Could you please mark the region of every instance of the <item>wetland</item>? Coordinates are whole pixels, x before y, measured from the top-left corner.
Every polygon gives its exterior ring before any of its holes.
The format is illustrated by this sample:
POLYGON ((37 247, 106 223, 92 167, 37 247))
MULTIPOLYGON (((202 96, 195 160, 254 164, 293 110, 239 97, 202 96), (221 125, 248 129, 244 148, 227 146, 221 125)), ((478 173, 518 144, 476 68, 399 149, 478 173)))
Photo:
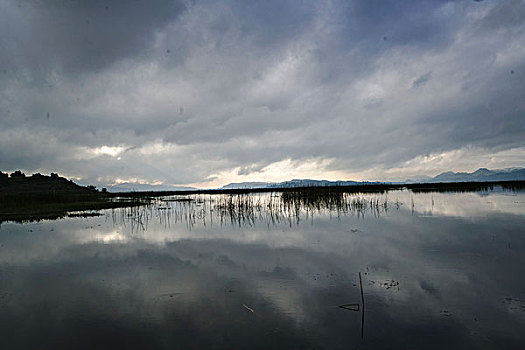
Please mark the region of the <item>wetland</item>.
POLYGON ((5 221, 0 225, 0 335, 3 348, 71 348, 230 349, 247 348, 262 349, 415 348, 438 349, 447 348, 520 349, 525 343, 525 283, 522 277, 525 264, 525 192, 521 189, 496 187, 458 191, 417 191, 401 189, 352 193, 341 190, 304 190, 251 193, 207 193, 153 197, 126 207, 71 211, 56 219, 5 221))

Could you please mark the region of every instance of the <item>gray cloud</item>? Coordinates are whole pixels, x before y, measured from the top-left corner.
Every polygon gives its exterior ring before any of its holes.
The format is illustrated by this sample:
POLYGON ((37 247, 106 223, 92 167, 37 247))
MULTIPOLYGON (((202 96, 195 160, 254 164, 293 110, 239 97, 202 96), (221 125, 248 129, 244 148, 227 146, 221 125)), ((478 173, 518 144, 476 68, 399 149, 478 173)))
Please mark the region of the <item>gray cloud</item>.
POLYGON ((412 86, 413 88, 417 88, 425 84, 431 77, 431 72, 429 72, 427 73, 422 75, 413 81, 412 86))
POLYGON ((155 33, 163 28, 168 23, 177 18, 186 7, 178 1, 159 0, 144 2, 114 1, 99 0, 95 1, 69 0, 47 0, 43 1, 11 2, 7 1, 2 4, 4 29, 1 40, 10 50, 5 52, 2 58, 3 64, 11 67, 40 73, 45 76, 53 69, 59 69, 69 75, 80 74, 87 71, 94 71, 103 69, 115 62, 127 57, 146 56, 153 43, 155 33))
MULTIPOLYGON (((367 1, 306 3, 301 2, 157 1, 148 3, 60 1, 20 2, 0 1, 0 54, 0 168, 5 170, 54 171, 103 185, 124 177, 137 180, 173 184, 199 183, 215 176, 217 181, 242 180, 247 176, 264 178, 268 167, 288 159, 299 176, 346 177, 373 169, 403 168, 404 164, 425 155, 475 148, 489 159, 495 152, 524 149, 524 118, 525 27, 519 15, 524 7, 521 1, 485 2, 371 2, 367 1), (323 160, 330 160, 312 175, 300 167, 314 167, 323 160)), ((525 163, 513 156, 499 163, 524 167, 525 163)), ((468 166, 458 160, 457 169, 468 166)), ((367 176, 381 177, 378 171, 367 176)))

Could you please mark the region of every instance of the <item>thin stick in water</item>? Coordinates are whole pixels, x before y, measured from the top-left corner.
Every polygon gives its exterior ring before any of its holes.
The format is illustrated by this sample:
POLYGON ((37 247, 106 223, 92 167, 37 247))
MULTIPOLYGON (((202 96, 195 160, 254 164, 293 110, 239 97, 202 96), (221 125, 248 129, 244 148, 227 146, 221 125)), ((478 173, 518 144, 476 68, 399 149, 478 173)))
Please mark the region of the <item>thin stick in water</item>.
POLYGON ((364 316, 365 306, 363 290, 362 279, 361 272, 359 272, 360 286, 361 295, 362 305, 362 321, 361 334, 362 339, 364 335, 364 316))

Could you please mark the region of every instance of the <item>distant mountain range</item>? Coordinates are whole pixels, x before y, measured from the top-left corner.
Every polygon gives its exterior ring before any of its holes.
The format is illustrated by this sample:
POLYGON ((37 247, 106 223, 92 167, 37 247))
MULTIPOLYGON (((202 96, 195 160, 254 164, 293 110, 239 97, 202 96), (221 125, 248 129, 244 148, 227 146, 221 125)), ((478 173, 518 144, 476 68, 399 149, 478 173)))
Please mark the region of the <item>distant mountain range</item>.
POLYGON ((277 183, 265 182, 242 182, 240 183, 231 183, 221 187, 221 189, 243 189, 262 188, 266 188, 272 185, 276 184, 277 183))
POLYGON ((283 188, 306 187, 315 187, 338 186, 351 186, 362 185, 379 184, 382 182, 369 182, 347 181, 331 181, 323 180, 301 179, 295 179, 291 180, 277 183, 267 182, 253 182, 231 183, 220 188, 223 189, 241 189, 264 188, 283 188))
MULTIPOLYGON (((525 181, 525 168, 511 168, 490 170, 485 168, 481 168, 471 173, 463 172, 445 172, 433 177, 423 176, 419 176, 414 179, 410 179, 400 182, 395 182, 396 184, 411 183, 428 183, 451 182, 486 182, 509 181, 525 181)), ((312 187, 335 186, 352 186, 376 184, 387 184, 393 182, 372 182, 350 181, 332 181, 322 180, 300 179, 293 180, 276 183, 266 182, 251 182, 231 183, 222 187, 221 189, 275 188, 312 187)))
POLYGON ((510 181, 525 180, 525 168, 512 168, 491 170, 484 168, 480 168, 472 173, 462 172, 445 172, 438 175, 428 181, 429 182, 479 182, 502 181, 510 181))
POLYGON ((322 180, 300 179, 294 179, 292 180, 278 183, 267 186, 273 188, 282 188, 305 187, 315 187, 338 186, 352 186, 361 185, 380 184, 380 182, 369 182, 347 181, 332 181, 322 180))
POLYGON ((196 188, 192 187, 161 185, 140 184, 132 183, 121 183, 114 186, 105 186, 109 192, 128 192, 157 191, 189 191, 196 190, 196 188))

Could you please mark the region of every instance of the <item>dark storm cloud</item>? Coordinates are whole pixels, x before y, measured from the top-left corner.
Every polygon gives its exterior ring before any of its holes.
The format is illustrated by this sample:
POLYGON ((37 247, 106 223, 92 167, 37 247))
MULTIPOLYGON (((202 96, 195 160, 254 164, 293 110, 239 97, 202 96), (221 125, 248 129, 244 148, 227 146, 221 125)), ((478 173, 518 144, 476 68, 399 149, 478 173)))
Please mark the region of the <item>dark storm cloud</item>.
POLYGON ((525 2, 518 0, 512 0, 508 1, 497 2, 494 8, 486 17, 482 23, 481 28, 490 29, 519 27, 523 25, 523 19, 525 15, 525 2))
POLYGON ((446 45, 461 24, 460 20, 464 14, 465 5, 455 1, 419 1, 415 0, 403 1, 388 0, 386 1, 363 1, 349 2, 344 10, 347 17, 346 33, 356 41, 371 51, 377 51, 389 46, 402 45, 414 45, 433 48, 440 45, 446 45))
MULTIPOLYGON (((314 2, 292 1, 224 1, 84 2, 78 1, 0 2, 0 114, 0 167, 5 170, 56 171, 100 184, 124 177, 140 181, 175 183, 197 183, 213 177, 227 181, 224 172, 236 176, 264 176, 265 167, 287 160, 295 167, 331 160, 319 168, 316 177, 323 177, 323 170, 337 170, 342 177, 373 168, 403 167, 405 163, 428 155, 472 149, 492 160, 491 154, 518 149, 512 159, 518 159, 524 147, 524 102, 525 46, 524 2, 511 0, 499 2, 449 1, 334 1, 314 2)), ((460 163, 441 166, 466 167, 460 163)))
POLYGON ((44 74, 53 69, 63 69, 68 74, 78 74, 86 71, 103 69, 118 60, 131 56, 147 56, 154 39, 154 34, 179 15, 186 8, 180 1, 168 0, 140 1, 118 1, 97 0, 93 1, 75 0, 45 0, 39 1, 4 2, 3 7, 3 33, 0 40, 10 49, 1 56, 3 65, 17 69, 26 69, 44 74))
POLYGON ((431 76, 431 72, 429 72, 421 76, 413 81, 412 86, 414 88, 416 88, 423 85, 429 80, 431 76))

